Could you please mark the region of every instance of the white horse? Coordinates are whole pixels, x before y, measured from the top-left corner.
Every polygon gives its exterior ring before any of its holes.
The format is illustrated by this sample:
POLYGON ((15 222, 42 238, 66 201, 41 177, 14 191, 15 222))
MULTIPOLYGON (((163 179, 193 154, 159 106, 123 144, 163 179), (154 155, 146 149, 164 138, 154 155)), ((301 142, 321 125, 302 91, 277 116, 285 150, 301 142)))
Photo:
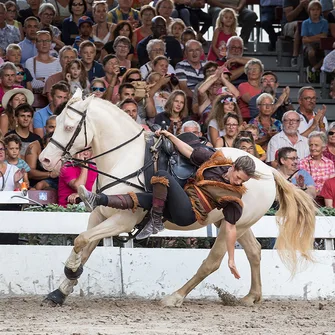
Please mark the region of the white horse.
MULTIPOLYGON (((92 147, 94 156, 104 154, 96 159, 97 169, 118 178, 122 178, 143 167, 146 137, 141 126, 133 121, 128 115, 109 102, 90 96, 84 101, 76 94, 57 118, 57 126, 51 141, 40 155, 40 161, 47 170, 59 169, 62 161, 89 145, 92 147)), ((253 156, 256 166, 256 172, 262 176, 259 180, 251 179, 246 183, 247 191, 242 199, 244 206, 243 215, 237 223, 237 239, 246 252, 251 268, 251 287, 249 293, 242 301, 249 305, 260 302, 262 295, 261 288, 260 265, 261 248, 250 228, 255 223, 264 215, 271 206, 276 196, 280 204, 279 219, 279 234, 276 247, 281 253, 282 258, 294 273, 299 258, 310 260, 315 226, 315 212, 312 200, 303 192, 293 187, 277 172, 253 156)), ((131 210, 118 210, 108 207, 98 206, 90 215, 87 231, 80 234, 75 240, 73 249, 65 265, 66 278, 57 290, 49 294, 47 299, 61 305, 67 296, 72 292, 82 271, 82 268, 101 239, 132 231, 135 225, 141 222, 145 214, 144 209, 138 208, 134 214, 131 210)), ((171 295, 164 298, 163 303, 170 306, 180 306, 187 295, 203 280, 210 274, 218 269, 226 252, 225 229, 220 229, 216 241, 207 258, 202 264, 196 274, 181 288, 171 295)), ((106 190, 105 194, 124 194, 131 191, 140 191, 133 185, 140 185, 138 178, 134 177, 127 181, 133 184, 121 183, 106 190)), ((232 148, 221 148, 222 152, 233 160, 248 153, 232 148)), ((179 227, 169 222, 165 222, 166 228, 176 230, 190 230, 204 227, 197 222, 188 227, 179 227)), ((210 211, 206 225, 223 219, 222 211, 216 210, 210 211)), ((105 175, 99 175, 99 186, 101 187, 115 180, 105 175)), ((143 183, 143 173, 138 177, 143 183)))

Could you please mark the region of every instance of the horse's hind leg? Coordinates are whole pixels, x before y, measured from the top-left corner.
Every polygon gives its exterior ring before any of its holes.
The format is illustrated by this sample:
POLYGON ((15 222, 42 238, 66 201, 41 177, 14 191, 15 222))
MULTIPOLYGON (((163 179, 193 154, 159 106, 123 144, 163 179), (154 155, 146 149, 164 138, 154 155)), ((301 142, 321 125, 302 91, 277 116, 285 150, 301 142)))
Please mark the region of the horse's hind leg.
POLYGON ((249 306, 254 304, 260 302, 262 297, 262 291, 260 270, 261 252, 261 246, 255 237, 250 227, 238 240, 244 249, 250 264, 251 270, 251 285, 249 293, 242 299, 243 303, 249 306))
POLYGON ((171 306, 180 307, 182 304, 185 297, 201 282, 209 275, 218 269, 226 252, 225 229, 222 225, 223 228, 221 228, 214 244, 208 256, 204 261, 194 276, 181 288, 175 292, 171 295, 164 297, 162 300, 163 305, 167 306, 171 306))

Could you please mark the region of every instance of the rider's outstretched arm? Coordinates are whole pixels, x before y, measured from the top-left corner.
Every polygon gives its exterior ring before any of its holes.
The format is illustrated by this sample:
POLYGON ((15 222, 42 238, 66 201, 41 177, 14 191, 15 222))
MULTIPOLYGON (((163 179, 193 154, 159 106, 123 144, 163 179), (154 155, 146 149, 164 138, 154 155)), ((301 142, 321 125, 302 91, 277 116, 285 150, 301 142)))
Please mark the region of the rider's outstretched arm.
POLYGON ((182 155, 183 155, 187 158, 191 158, 190 157, 194 149, 189 145, 178 138, 171 133, 165 130, 161 130, 157 132, 160 136, 161 134, 163 135, 171 141, 182 155))
POLYGON ((239 273, 236 267, 234 257, 236 238, 236 225, 232 224, 225 220, 226 226, 226 241, 228 256, 228 265, 232 274, 233 274, 236 279, 239 279, 240 277, 239 273))

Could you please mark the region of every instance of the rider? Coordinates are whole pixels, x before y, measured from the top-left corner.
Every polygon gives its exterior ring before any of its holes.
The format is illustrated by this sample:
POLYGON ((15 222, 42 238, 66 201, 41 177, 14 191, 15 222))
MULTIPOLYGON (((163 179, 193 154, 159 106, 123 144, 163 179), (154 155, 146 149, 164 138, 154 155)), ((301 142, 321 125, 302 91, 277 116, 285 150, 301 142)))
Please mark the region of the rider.
POLYGON ((151 218, 136 239, 145 238, 164 229, 162 221, 162 216, 174 223, 181 226, 187 226, 197 221, 202 224, 207 224, 206 220, 209 212, 215 208, 222 209, 226 224, 226 240, 229 259, 228 263, 231 271, 235 277, 240 278, 234 262, 234 251, 236 239, 236 222, 241 218, 243 205, 241 197, 247 190, 242 184, 252 178, 257 178, 253 159, 248 156, 239 157, 234 163, 223 155, 221 151, 211 152, 202 147, 193 148, 166 130, 156 131, 156 135, 163 135, 172 142, 181 154, 188 158, 194 165, 199 166, 194 180, 190 180, 183 190, 174 178, 166 171, 160 170, 152 177, 153 193, 137 193, 131 192, 124 195, 115 195, 95 194, 86 190, 84 186, 80 186, 78 192, 81 198, 85 203, 87 208, 91 210, 100 205, 121 209, 130 209, 135 210, 139 206, 147 210, 151 209, 151 218))

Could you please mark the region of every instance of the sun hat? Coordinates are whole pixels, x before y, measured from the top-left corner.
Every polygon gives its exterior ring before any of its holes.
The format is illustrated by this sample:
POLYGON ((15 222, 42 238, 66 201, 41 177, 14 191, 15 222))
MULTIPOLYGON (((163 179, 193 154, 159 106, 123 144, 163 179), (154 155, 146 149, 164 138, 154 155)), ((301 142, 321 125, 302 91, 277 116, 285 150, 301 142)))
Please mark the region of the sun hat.
POLYGON ((8 104, 8 103, 13 96, 19 93, 23 94, 26 96, 27 102, 30 105, 32 105, 34 101, 34 97, 33 93, 29 90, 25 88, 13 88, 5 93, 2 99, 2 105, 4 109, 6 109, 8 104))

